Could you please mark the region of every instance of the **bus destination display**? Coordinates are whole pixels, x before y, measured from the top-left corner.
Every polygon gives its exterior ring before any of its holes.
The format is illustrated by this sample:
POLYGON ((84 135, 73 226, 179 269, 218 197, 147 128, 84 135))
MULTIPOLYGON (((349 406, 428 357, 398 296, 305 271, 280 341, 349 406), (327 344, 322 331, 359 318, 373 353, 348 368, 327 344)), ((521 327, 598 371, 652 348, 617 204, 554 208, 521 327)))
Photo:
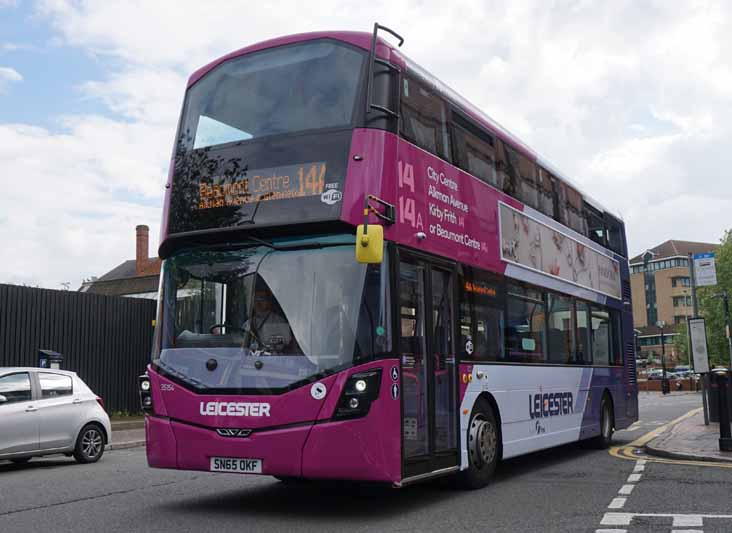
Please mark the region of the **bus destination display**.
POLYGON ((267 201, 288 199, 322 195, 325 188, 326 162, 317 162, 282 167, 251 170, 245 170, 234 176, 212 176, 199 184, 199 198, 197 204, 199 210, 239 206, 267 201))

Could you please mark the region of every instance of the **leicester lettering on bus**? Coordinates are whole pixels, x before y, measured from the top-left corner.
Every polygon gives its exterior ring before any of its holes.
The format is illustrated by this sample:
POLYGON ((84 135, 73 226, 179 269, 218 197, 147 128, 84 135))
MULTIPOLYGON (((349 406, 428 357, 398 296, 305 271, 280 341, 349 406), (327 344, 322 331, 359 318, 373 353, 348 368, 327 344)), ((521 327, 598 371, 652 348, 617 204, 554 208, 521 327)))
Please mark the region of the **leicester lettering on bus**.
POLYGON ((531 419, 565 415, 573 413, 573 394, 570 392, 561 392, 559 393, 542 393, 529 395, 529 412, 531 419))

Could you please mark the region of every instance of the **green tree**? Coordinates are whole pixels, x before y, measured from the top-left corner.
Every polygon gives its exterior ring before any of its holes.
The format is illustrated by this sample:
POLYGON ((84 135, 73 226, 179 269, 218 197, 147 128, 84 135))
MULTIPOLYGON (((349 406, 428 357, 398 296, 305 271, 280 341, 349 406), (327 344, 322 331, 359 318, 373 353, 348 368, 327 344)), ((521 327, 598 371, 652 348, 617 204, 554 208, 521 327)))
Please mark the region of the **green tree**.
POLYGON ((675 331, 676 334, 673 338, 673 343, 679 364, 685 364, 688 359, 688 350, 689 346, 688 339, 688 326, 685 322, 676 326, 675 331))
POLYGON ((721 298, 714 298, 714 295, 725 289, 732 299, 732 231, 728 230, 721 239, 721 243, 715 254, 717 277, 717 286, 698 288, 697 293, 700 314, 705 318, 710 360, 710 365, 729 366, 729 360, 727 344, 725 333, 725 321, 723 303, 721 298))

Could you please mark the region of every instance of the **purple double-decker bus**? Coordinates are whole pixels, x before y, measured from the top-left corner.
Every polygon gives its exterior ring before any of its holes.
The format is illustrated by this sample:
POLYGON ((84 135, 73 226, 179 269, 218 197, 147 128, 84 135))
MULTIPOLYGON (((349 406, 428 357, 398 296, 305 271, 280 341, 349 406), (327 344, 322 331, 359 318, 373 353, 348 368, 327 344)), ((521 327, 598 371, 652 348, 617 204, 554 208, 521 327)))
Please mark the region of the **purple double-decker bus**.
POLYGON ((240 49, 196 71, 189 79, 167 183, 159 253, 163 261, 153 358, 139 386, 146 415, 147 457, 151 467, 271 475, 286 481, 298 478, 366 480, 401 486, 440 475, 455 474, 470 488, 487 484, 499 460, 579 440, 607 447, 615 430, 629 426, 638 416, 628 263, 623 223, 511 134, 376 35, 390 29, 375 24, 373 33, 325 32, 286 36, 240 49))

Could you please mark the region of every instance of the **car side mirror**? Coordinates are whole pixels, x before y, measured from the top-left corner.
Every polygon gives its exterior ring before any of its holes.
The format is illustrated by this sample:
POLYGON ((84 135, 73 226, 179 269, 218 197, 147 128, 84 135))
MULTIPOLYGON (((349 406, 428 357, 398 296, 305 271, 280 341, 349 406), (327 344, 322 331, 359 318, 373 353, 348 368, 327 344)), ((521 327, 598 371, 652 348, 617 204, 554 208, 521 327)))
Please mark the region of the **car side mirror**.
POLYGON ((0 395, 0 404, 4 403, 8 401, 6 397, 4 395, 0 395))

